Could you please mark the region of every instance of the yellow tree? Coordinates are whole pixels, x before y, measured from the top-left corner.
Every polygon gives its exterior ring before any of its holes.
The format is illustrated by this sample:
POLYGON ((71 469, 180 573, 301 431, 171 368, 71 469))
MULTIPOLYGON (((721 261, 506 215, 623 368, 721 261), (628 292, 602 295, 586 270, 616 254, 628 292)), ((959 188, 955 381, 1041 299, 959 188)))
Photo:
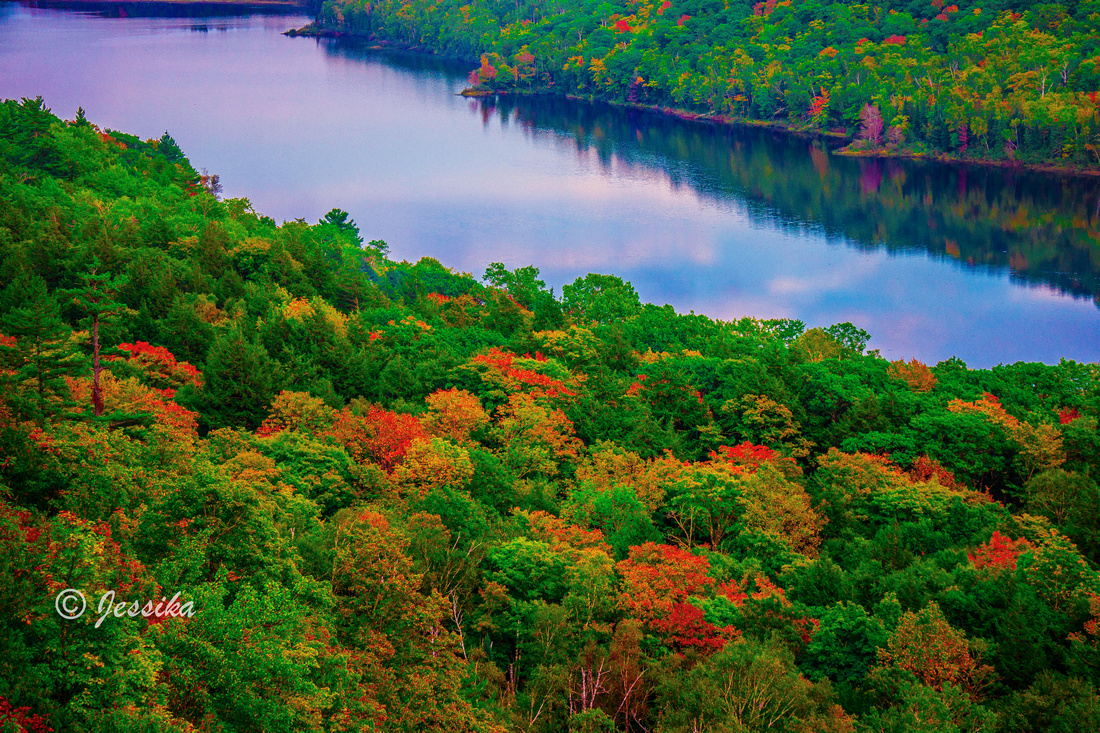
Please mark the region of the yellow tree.
POLYGON ((447 439, 459 445, 472 444, 471 434, 489 423, 489 417, 476 396, 465 390, 454 388, 447 390, 438 390, 424 398, 431 410, 421 417, 421 423, 429 434, 435 437, 447 439))
POLYGON ((964 633, 951 627, 937 604, 932 602, 921 611, 904 614, 895 632, 889 639, 886 648, 878 650, 879 658, 884 665, 893 666, 911 672, 925 684, 939 691, 947 684, 962 688, 977 698, 995 676, 992 667, 982 664, 972 656, 964 633))
POLYGON ((582 444, 575 436, 572 423, 561 410, 541 405, 530 394, 518 393, 510 395, 506 403, 497 408, 498 426, 503 444, 503 459, 521 480, 539 473, 552 478, 558 473, 560 461, 576 459, 582 444))

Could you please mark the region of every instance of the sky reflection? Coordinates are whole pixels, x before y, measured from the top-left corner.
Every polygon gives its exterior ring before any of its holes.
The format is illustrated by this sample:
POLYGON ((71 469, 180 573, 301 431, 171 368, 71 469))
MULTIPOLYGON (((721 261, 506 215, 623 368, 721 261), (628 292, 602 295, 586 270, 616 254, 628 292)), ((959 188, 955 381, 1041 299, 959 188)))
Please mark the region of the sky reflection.
POLYGON ((891 359, 916 357, 931 363, 957 354, 973 367, 1023 360, 1100 360, 1100 311, 1093 302, 1097 273, 1079 263, 1099 260, 1089 184, 1051 183, 987 172, 957 174, 923 166, 837 159, 811 143, 748 132, 729 133, 637 114, 532 102, 486 104, 455 96, 465 82, 465 67, 417 57, 383 55, 355 45, 282 37, 281 31, 306 23, 305 17, 115 18, 29 8, 0 3, 0 97, 42 96, 57 114, 70 117, 80 105, 97 124, 153 138, 168 129, 196 165, 220 174, 227 197, 249 197, 258 211, 279 219, 317 220, 334 206, 349 210, 367 238, 386 240, 398 258, 431 256, 459 270, 480 274, 490 262, 536 266, 555 288, 589 272, 613 273, 632 281, 643 299, 730 320, 744 315, 799 318, 811 326, 850 321, 872 333, 870 345, 891 359), (998 219, 1005 204, 1023 197, 1031 208, 1024 219, 998 219), (1069 267, 1081 270, 1064 277, 1051 271, 1069 267))

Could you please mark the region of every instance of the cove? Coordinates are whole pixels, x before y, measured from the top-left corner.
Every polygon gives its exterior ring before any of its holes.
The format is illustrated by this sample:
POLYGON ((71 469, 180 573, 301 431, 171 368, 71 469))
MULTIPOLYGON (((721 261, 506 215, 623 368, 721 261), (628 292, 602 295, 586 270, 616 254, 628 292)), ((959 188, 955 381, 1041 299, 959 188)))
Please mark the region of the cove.
POLYGON ((631 281, 643 299, 730 320, 744 315, 797 318, 812 326, 850 321, 873 335, 869 345, 891 359, 916 357, 931 363, 956 355, 975 368, 1017 361, 1099 360, 1100 180, 997 169, 831 156, 823 142, 762 130, 725 128, 608 106, 544 98, 461 98, 468 67, 433 58, 375 50, 363 42, 282 37, 281 32, 309 21, 305 15, 271 9, 143 10, 137 5, 35 7, 5 2, 0 5, 0 97, 42 96, 55 113, 71 118, 79 105, 99 124, 153 138, 169 130, 196 166, 219 174, 227 197, 247 197, 258 211, 275 218, 317 220, 335 206, 349 211, 367 237, 387 240, 395 258, 435 257, 448 266, 479 275, 490 262, 536 266, 555 288, 589 272, 613 273, 631 281))

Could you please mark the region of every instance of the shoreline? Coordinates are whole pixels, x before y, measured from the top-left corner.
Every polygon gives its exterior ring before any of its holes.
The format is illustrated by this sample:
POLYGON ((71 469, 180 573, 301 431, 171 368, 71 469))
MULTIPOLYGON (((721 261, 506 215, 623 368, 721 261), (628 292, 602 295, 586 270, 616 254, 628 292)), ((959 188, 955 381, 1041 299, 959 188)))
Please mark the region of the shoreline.
MULTIPOLYGON (((1051 163, 1033 163, 1011 160, 1000 160, 976 158, 962 158, 942 153, 927 153, 911 151, 867 150, 847 150, 856 141, 854 136, 834 130, 803 129, 785 122, 739 118, 704 112, 698 112, 618 100, 598 99, 591 95, 585 96, 548 91, 496 90, 481 90, 468 87, 457 94, 472 98, 481 98, 491 96, 531 96, 544 95, 576 101, 603 104, 653 113, 686 121, 701 122, 732 127, 746 127, 775 130, 791 135, 845 141, 847 145, 829 150, 830 154, 853 157, 926 161, 958 165, 999 168, 1015 172, 1024 171, 1052 175, 1100 178, 1100 164, 1092 167, 1062 166, 1051 163)), ((373 43, 372 50, 390 50, 435 56, 439 58, 474 64, 476 60, 440 54, 430 48, 404 45, 367 35, 318 27, 312 23, 302 28, 288 30, 282 34, 289 37, 333 38, 354 38, 373 43)), ((179 0, 159 0, 170 2, 179 0)))
POLYGON ((1092 167, 1088 168, 1061 166, 1048 163, 1027 163, 1009 160, 998 160, 975 158, 959 158, 943 154, 931 153, 889 151, 884 149, 872 150, 850 150, 847 146, 830 152, 837 155, 852 158, 874 158, 888 160, 904 159, 918 161, 925 161, 949 164, 1000 168, 1015 172, 1025 171, 1050 175, 1075 176, 1093 178, 1100 177, 1100 167, 1092 167))

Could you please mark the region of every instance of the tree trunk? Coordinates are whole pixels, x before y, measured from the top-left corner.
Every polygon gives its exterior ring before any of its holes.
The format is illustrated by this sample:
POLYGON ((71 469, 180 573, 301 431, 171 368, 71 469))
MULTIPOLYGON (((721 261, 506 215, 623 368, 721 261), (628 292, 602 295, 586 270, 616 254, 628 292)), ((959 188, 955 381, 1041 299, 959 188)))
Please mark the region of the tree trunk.
POLYGON ((100 375, 102 368, 100 365, 98 331, 99 321, 98 314, 93 315, 92 335, 93 357, 93 372, 92 399, 95 417, 101 417, 104 411, 104 406, 100 381, 100 375))

